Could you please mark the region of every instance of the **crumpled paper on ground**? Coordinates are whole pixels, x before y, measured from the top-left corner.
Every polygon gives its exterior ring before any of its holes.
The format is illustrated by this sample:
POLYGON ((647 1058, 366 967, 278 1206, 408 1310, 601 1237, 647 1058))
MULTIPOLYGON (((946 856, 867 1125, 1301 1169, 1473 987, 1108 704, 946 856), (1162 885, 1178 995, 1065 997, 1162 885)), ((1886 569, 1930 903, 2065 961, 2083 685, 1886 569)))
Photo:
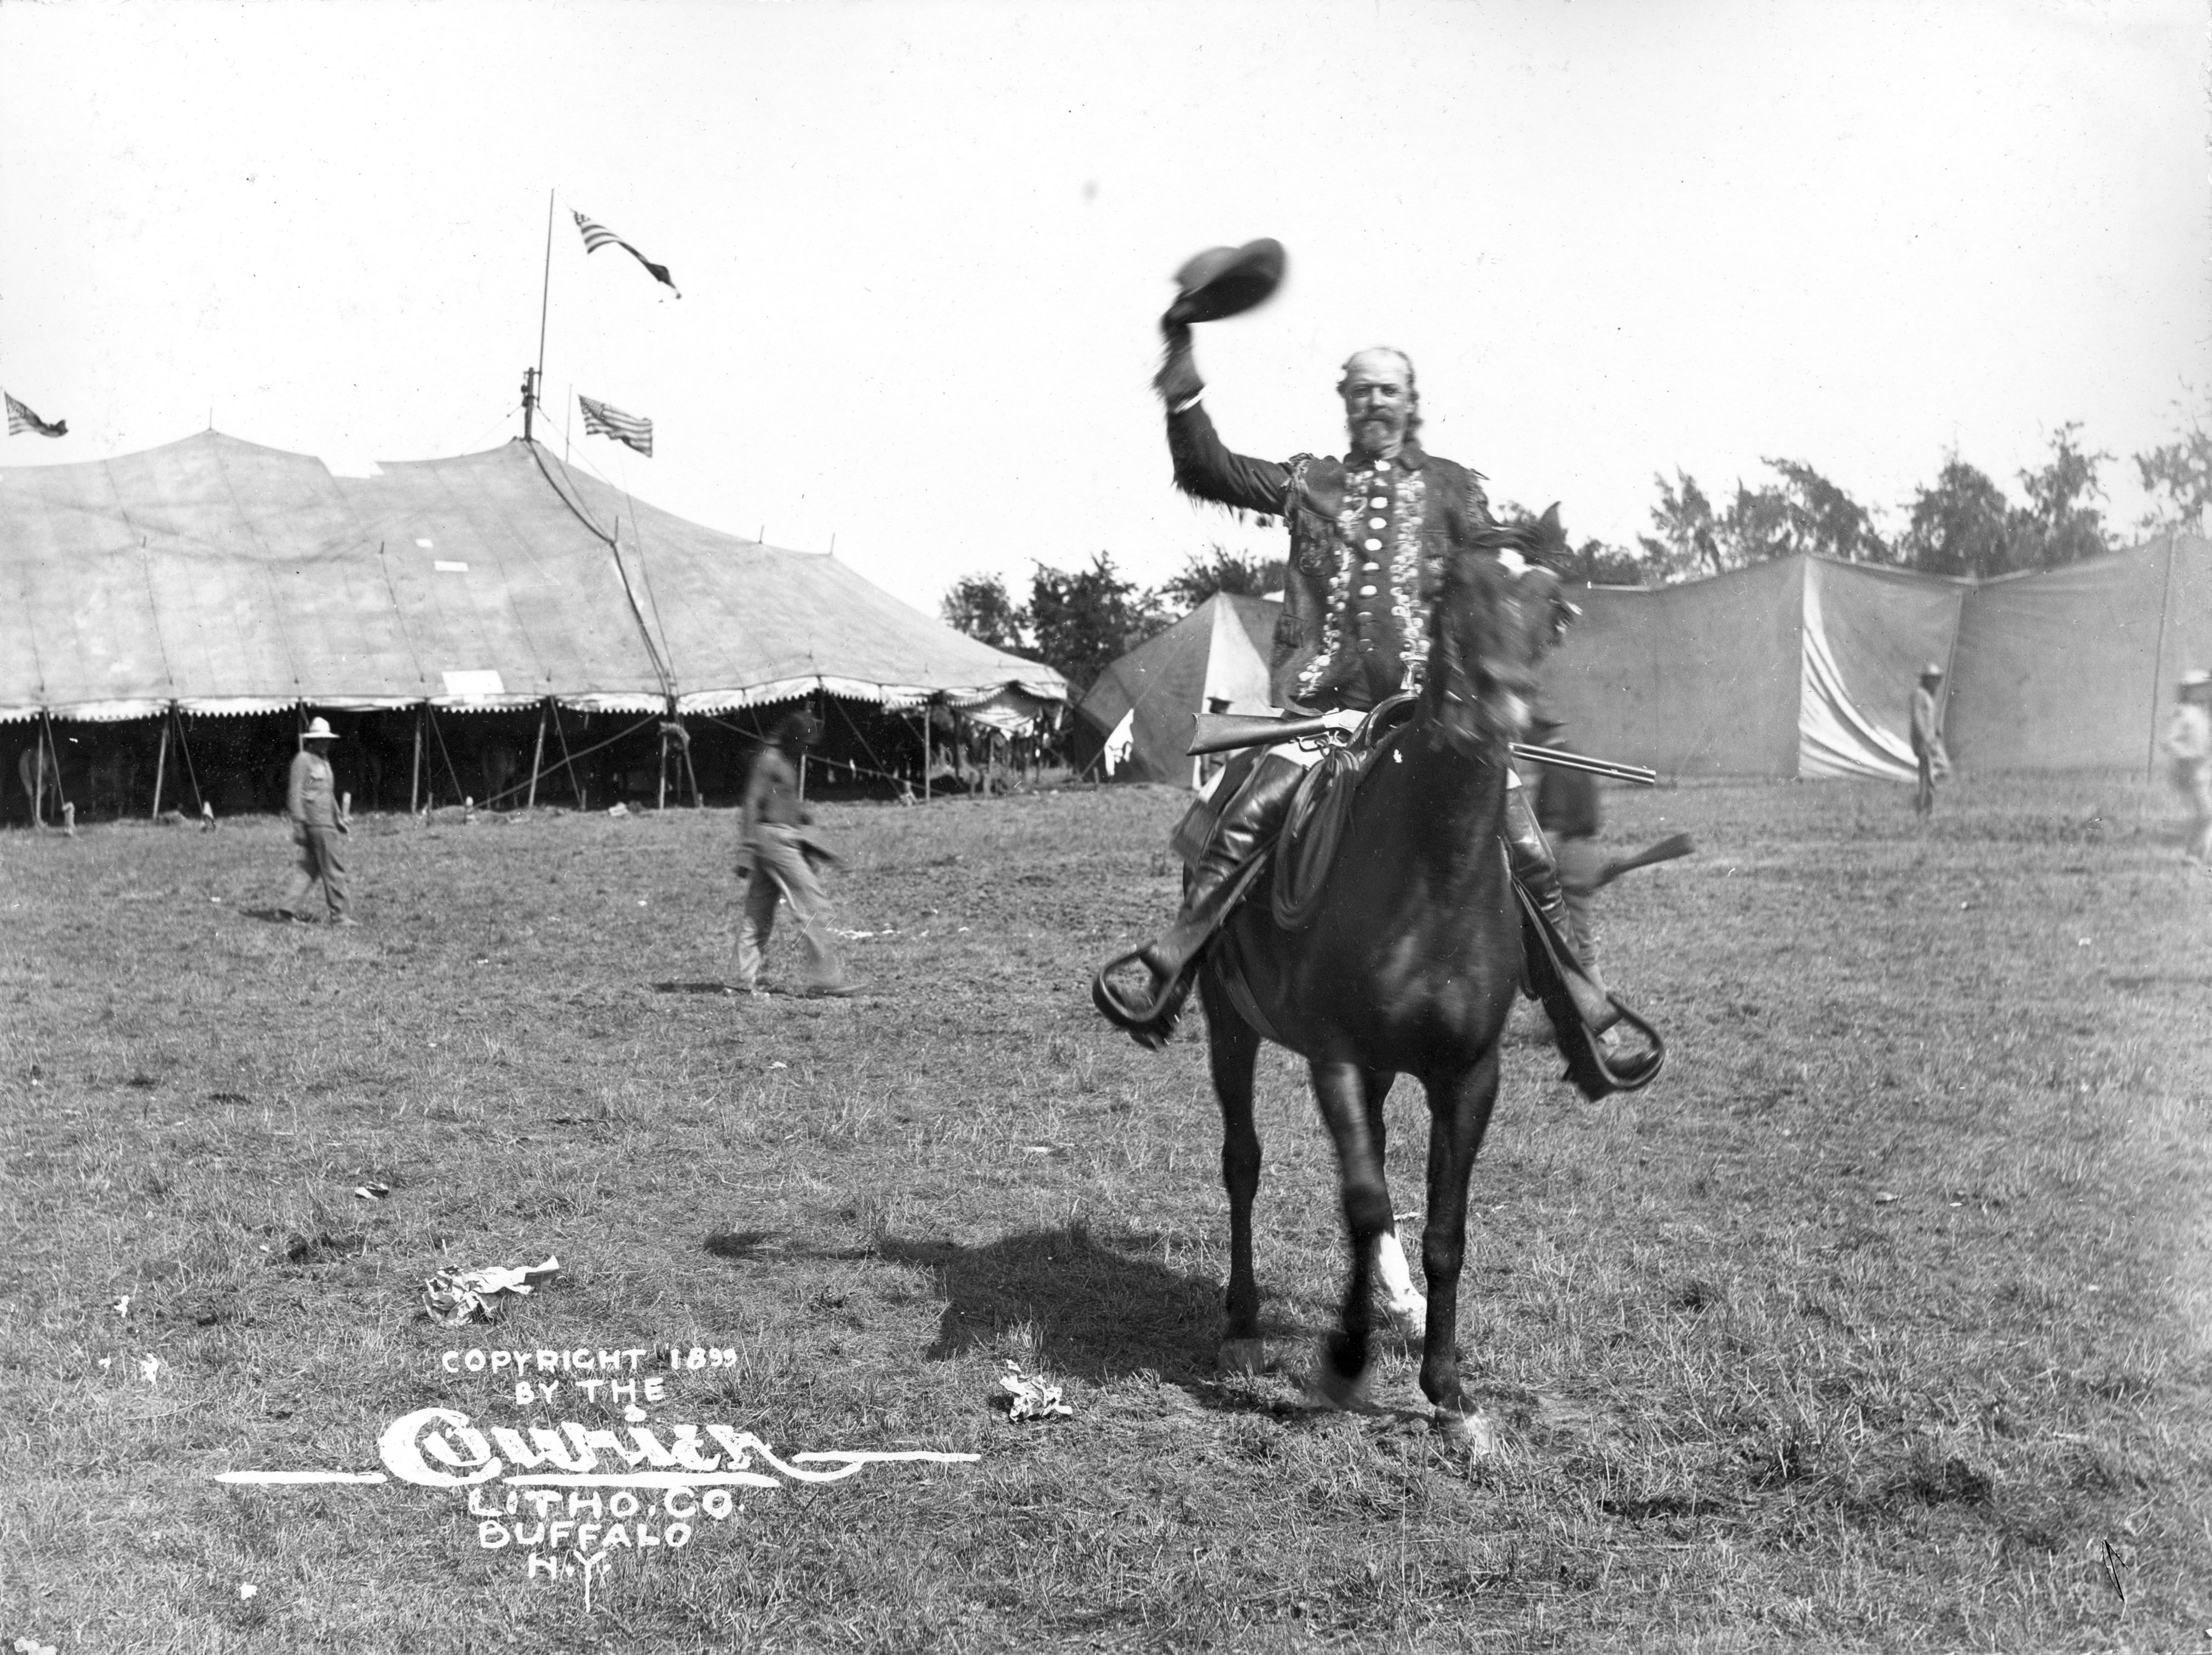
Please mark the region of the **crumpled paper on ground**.
POLYGON ((561 1267, 557 1257, 551 1256, 534 1268, 496 1266, 469 1270, 441 1270, 425 1282, 425 1312, 433 1319, 456 1327, 472 1320, 497 1320, 508 1295, 527 1296, 539 1279, 556 1274, 561 1267))
POLYGON ((1017 1363, 1008 1359, 999 1385, 1011 1397, 1009 1414, 1011 1421, 1044 1420, 1057 1416, 1073 1416, 1073 1408, 1064 1400, 1061 1387, 1040 1379, 1023 1376, 1017 1363))

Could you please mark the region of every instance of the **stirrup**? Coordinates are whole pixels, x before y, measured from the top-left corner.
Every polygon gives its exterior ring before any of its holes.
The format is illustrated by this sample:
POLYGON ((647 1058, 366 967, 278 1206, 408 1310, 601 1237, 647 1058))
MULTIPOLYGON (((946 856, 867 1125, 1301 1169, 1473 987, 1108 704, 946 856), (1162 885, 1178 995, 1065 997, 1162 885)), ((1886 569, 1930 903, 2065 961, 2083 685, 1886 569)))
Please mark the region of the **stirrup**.
POLYGON ((1634 1028, 1648 1044, 1649 1049, 1627 1054, 1618 1059, 1609 1057, 1598 1034, 1577 1016, 1570 1028, 1562 1028, 1554 1018, 1554 1034, 1567 1067, 1561 1077, 1571 1082, 1593 1102, 1616 1092, 1633 1092, 1646 1088, 1662 1069, 1667 1050, 1658 1032, 1617 996, 1609 993, 1607 997, 1618 1014, 1620 1021, 1634 1028))
POLYGON ((1148 1003, 1132 1002, 1113 981, 1110 974, 1120 968, 1141 962, 1142 945, 1110 958, 1094 973, 1091 994, 1097 1009, 1110 1022, 1129 1033, 1140 1045, 1154 1050, 1164 1045, 1174 1029, 1194 976, 1196 958, 1160 988, 1148 1003))

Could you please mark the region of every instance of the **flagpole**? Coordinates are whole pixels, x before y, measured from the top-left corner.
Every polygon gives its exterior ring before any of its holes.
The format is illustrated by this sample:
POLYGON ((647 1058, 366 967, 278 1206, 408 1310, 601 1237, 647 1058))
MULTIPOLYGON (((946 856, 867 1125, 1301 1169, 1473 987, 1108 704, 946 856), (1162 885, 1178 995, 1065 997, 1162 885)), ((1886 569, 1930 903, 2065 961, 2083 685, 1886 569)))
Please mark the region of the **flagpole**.
POLYGON ((525 440, 531 440, 533 403, 542 395, 543 369, 550 292, 550 265, 555 211, 555 191, 549 190, 548 225, 541 294, 541 320, 540 340, 532 397, 526 397, 525 402, 525 440))

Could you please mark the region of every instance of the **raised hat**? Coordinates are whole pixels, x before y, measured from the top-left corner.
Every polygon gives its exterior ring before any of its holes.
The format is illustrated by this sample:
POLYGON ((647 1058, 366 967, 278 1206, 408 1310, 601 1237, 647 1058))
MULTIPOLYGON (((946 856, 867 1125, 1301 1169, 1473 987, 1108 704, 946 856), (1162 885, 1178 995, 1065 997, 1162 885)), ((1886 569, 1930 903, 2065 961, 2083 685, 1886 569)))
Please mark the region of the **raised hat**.
POLYGON ((1170 323, 1189 324, 1224 318, 1253 308, 1270 297, 1282 281, 1287 257, 1280 242, 1263 237, 1235 248, 1224 246, 1206 250, 1188 260, 1175 275, 1179 291, 1164 319, 1170 323))
POLYGON ((1923 668, 1920 675, 1922 678, 1935 677, 1942 677, 1945 676, 1944 669, 1939 664, 1930 663, 1923 668))
POLYGON ((325 718, 319 716, 312 719, 302 736, 304 741, 338 739, 325 718))
POLYGON ((2179 681, 2179 688, 2185 689, 2201 688, 2212 684, 2212 670, 2196 669, 2184 672, 2179 681))

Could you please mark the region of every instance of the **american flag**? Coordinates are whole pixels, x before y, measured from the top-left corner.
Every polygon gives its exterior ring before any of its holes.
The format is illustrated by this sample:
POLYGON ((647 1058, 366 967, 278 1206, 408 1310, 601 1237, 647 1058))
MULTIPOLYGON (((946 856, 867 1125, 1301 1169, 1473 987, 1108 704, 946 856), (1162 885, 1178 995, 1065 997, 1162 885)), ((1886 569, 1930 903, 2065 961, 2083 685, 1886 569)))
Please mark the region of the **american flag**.
POLYGON ((653 452, 653 422, 648 419, 629 415, 601 402, 579 395, 586 433, 611 437, 650 458, 653 452))
POLYGON ((571 210, 583 239, 587 254, 608 245, 617 246, 629 252, 654 278, 667 287, 680 299, 681 295, 666 266, 653 263, 630 244, 581 213, 571 210))
POLYGON ((11 395, 0 391, 0 397, 4 397, 9 435, 20 434, 27 430, 49 438, 58 438, 67 434, 67 421, 46 421, 29 408, 11 395))

